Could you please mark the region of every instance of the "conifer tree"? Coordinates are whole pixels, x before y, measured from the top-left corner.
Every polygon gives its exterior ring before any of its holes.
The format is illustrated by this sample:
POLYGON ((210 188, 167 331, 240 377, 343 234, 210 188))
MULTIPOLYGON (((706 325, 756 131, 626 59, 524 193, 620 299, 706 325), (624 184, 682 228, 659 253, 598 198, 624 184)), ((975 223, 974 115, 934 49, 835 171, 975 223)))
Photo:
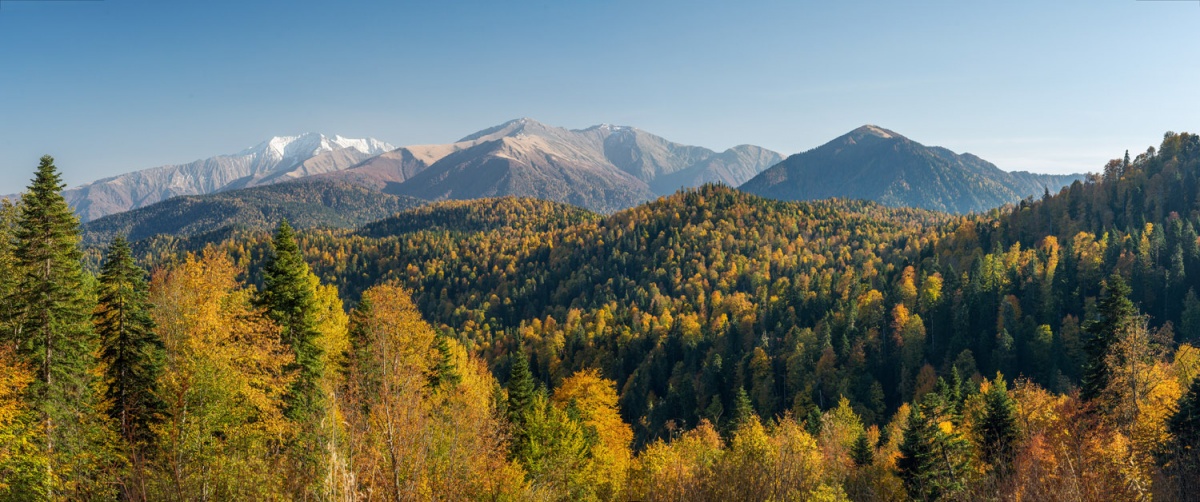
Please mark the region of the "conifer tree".
POLYGON ((527 421, 534 410, 536 389, 527 358, 519 348, 515 353, 511 354, 512 363, 509 380, 507 384, 508 397, 507 402, 507 416, 512 428, 512 456, 517 459, 526 458, 529 454, 528 448, 530 439, 527 421))
POLYGON ((309 268, 295 240, 295 233, 285 219, 280 223, 273 241, 274 253, 263 270, 263 287, 258 299, 258 304, 267 309, 268 316, 282 327, 281 339, 295 354, 294 370, 298 370, 298 375, 288 399, 288 413, 291 418, 298 419, 320 409, 322 398, 319 383, 324 371, 322 352, 316 341, 318 336, 316 312, 315 293, 309 278, 309 268))
POLYGON ((448 338, 444 335, 439 335, 435 347, 437 351, 436 358, 436 363, 430 376, 430 387, 436 389, 440 388, 444 385, 450 387, 456 385, 461 381, 461 377, 454 363, 448 338))
POLYGON ((13 345, 21 358, 35 370, 36 379, 29 387, 29 400, 41 426, 41 444, 48 459, 44 481, 48 497, 93 497, 101 494, 89 491, 101 485, 95 481, 97 456, 101 425, 94 407, 92 370, 96 367, 96 338, 90 318, 95 306, 90 279, 82 269, 77 219, 60 193, 64 186, 51 156, 44 156, 28 190, 22 197, 15 230, 14 266, 17 277, 15 288, 5 299, 3 342, 13 345), (60 491, 58 487, 69 487, 71 492, 60 491))
POLYGON ((267 316, 281 327, 280 339, 294 355, 294 361, 286 369, 297 372, 286 398, 286 416, 299 425, 298 434, 290 443, 292 465, 288 477, 289 491, 299 498, 306 498, 319 489, 316 484, 326 477, 321 472, 326 439, 331 432, 332 425, 322 421, 328 405, 321 383, 325 368, 325 358, 318 339, 321 334, 318 329, 318 307, 314 283, 310 279, 310 270, 296 242, 294 231, 285 219, 279 225, 273 241, 274 254, 263 269, 263 286, 256 303, 266 309, 267 316))
POLYGON ((1014 447, 1018 439, 1018 428, 1015 401, 1008 395, 1006 383, 1002 375, 998 373, 984 396, 984 405, 983 416, 979 426, 983 459, 1002 472, 1006 471, 1011 460, 1014 447))
POLYGON ((144 271, 134 263, 129 245, 124 238, 119 236, 110 244, 99 280, 98 305, 94 315, 95 326, 101 342, 101 358, 105 365, 106 399, 112 404, 108 411, 123 439, 132 446, 153 440, 152 424, 158 422, 165 406, 158 394, 158 381, 163 365, 163 342, 154 331, 155 325, 149 313, 148 288, 144 271))
POLYGON ((734 404, 734 413, 732 419, 729 424, 732 431, 756 416, 753 406, 748 394, 743 387, 739 386, 735 395, 734 404))
POLYGON ((1173 438, 1165 458, 1167 470, 1175 479, 1177 485, 1176 490, 1180 500, 1195 500, 1200 498, 1200 378, 1195 378, 1191 383, 1188 391, 1179 402, 1179 407, 1166 423, 1173 438))
POLYGON ((968 486, 970 470, 970 446, 950 420, 938 393, 925 394, 921 405, 912 409, 899 449, 901 455, 896 461, 896 467, 911 497, 918 500, 938 500, 944 497, 951 498, 968 486))
POLYGON ((1084 347, 1087 357, 1081 383, 1081 398, 1085 401, 1092 401, 1101 395, 1108 386, 1111 376, 1107 361, 1107 357, 1111 348, 1118 340, 1121 334, 1133 321, 1137 314, 1136 308, 1128 298, 1130 289, 1119 275, 1114 274, 1108 281, 1106 294, 1098 306, 1099 319, 1086 322, 1084 329, 1089 335, 1084 347))
POLYGON ((874 449, 869 440, 865 432, 858 436, 852 446, 851 452, 851 457, 857 467, 862 467, 871 465, 874 461, 874 449))

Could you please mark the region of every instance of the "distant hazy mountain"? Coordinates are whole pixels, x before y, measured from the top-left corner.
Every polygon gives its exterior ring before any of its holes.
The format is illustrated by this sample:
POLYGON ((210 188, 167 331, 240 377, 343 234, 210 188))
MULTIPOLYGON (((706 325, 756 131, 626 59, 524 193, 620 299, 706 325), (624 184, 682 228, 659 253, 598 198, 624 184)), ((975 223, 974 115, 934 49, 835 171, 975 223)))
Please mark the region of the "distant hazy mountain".
POLYGON ((82 226, 84 246, 105 245, 113 236, 124 235, 134 241, 160 234, 184 237, 233 229, 272 229, 285 217, 295 228, 354 228, 420 205, 425 202, 413 198, 387 194, 355 184, 335 180, 306 179, 288 183, 276 184, 204 195, 179 196, 141 208, 104 217, 86 223, 82 226))
POLYGON ((393 150, 394 146, 372 139, 354 139, 310 133, 298 136, 276 137, 235 154, 217 156, 184 164, 162 166, 112 177, 65 191, 64 196, 84 222, 107 215, 145 206, 180 195, 194 195, 277 183, 344 169, 377 155, 393 150))
POLYGON ((548 126, 530 119, 518 119, 470 135, 452 144, 405 147, 377 156, 349 169, 325 176, 368 184, 387 191, 430 200, 447 199, 469 199, 512 195, 532 197, 573 204, 602 212, 621 209, 675 190, 708 182, 718 182, 737 186, 781 159, 779 154, 754 146, 739 146, 720 153, 701 147, 681 145, 631 127, 600 125, 577 131, 548 126))
POLYGON ((809 200, 836 197, 873 200, 892 206, 903 206, 961 213, 987 210, 1004 204, 1017 202, 1028 196, 1040 196, 1047 190, 1056 194, 1061 187, 1084 178, 1084 174, 1056 175, 1004 171, 992 164, 971 154, 957 154, 942 147, 927 147, 886 129, 868 124, 808 152, 791 156, 742 185, 741 189, 750 193, 783 200, 809 200))

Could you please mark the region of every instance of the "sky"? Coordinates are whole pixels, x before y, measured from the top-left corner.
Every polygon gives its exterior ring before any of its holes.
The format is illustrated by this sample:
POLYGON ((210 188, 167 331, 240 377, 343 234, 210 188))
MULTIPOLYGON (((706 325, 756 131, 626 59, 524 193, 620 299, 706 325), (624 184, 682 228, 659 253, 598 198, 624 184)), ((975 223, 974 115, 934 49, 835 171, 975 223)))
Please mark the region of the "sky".
POLYGON ((0 0, 0 195, 24 189, 42 154, 52 154, 70 186, 129 171, 235 152, 275 136, 313 132, 380 139, 398 145, 451 142, 478 130, 522 116, 573 129, 603 123, 634 126, 677 142, 720 150, 739 144, 756 144, 787 154, 806 151, 864 124, 878 124, 922 143, 977 154, 1004 169, 1062 173, 1100 170, 1106 160, 1159 144, 1165 131, 1200 131, 1200 0, 906 1, 805 0, 716 2, 695 0, 520 1, 208 0, 0 0))

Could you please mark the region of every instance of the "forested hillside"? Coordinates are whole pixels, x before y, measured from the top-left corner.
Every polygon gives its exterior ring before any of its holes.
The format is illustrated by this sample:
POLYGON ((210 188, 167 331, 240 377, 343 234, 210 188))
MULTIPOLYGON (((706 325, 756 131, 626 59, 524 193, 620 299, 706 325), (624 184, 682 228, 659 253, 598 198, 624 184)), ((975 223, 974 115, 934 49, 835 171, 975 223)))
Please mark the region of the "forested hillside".
POLYGON ((104 217, 83 225, 83 242, 85 246, 103 246, 118 234, 134 241, 160 235, 183 237, 233 230, 270 230, 281 220, 286 219, 299 228, 329 227, 338 228, 352 228, 419 205, 424 202, 410 197, 390 195, 345 182, 323 179, 312 179, 205 195, 180 196, 145 207, 104 217))
POLYGON ((357 229, 243 233, 189 256, 210 238, 149 240, 134 247, 155 273, 148 287, 139 284, 119 240, 108 249, 99 281, 82 271, 73 228, 46 160, 21 207, 4 209, 0 290, 7 302, 1 326, 9 378, 0 380, 0 437, 12 437, 0 451, 1 494, 67 497, 97 493, 149 498, 256 497, 595 500, 992 500, 1194 500, 1200 473, 1200 307, 1200 240, 1200 136, 1168 133, 1159 148, 1108 164, 1105 173, 1038 200, 979 215, 959 216, 852 201, 777 202, 711 184, 605 217, 530 198, 438 203, 357 229), (68 339, 112 347, 111 306, 121 294, 144 299, 146 329, 129 334, 144 347, 124 360, 77 343, 45 348, 68 339), (118 361, 134 361, 138 400, 121 399, 118 361), (64 428, 63 412, 87 418, 64 428))

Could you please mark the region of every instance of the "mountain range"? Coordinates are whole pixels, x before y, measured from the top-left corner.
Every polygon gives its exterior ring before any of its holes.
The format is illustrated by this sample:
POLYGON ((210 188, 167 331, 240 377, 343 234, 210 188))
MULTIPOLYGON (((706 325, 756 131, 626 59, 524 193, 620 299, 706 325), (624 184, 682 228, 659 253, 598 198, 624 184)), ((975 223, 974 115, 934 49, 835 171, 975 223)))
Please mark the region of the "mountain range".
POLYGON ((452 143, 398 147, 373 139, 354 139, 310 133, 297 136, 276 137, 241 152, 123 174, 67 190, 63 193, 85 223, 110 215, 148 206, 180 196, 226 195, 181 200, 99 227, 127 228, 190 228, 187 217, 223 225, 256 221, 286 206, 290 215, 301 214, 306 206, 323 215, 310 220, 340 226, 362 224, 366 216, 377 216, 363 190, 392 197, 378 200, 380 207, 409 207, 421 201, 517 196, 567 203, 606 214, 682 189, 715 182, 780 200, 808 200, 834 197, 871 200, 886 204, 958 213, 985 210, 1060 189, 1085 175, 1054 175, 1005 171, 974 155, 925 146, 879 126, 866 125, 809 151, 787 157, 754 145, 741 145, 719 152, 701 147, 680 144, 632 127, 605 124, 571 130, 521 118, 479 131, 452 143), (331 206, 318 199, 302 202, 303 193, 313 194, 314 187, 287 187, 297 180, 321 180, 325 200, 355 200, 338 208, 363 213, 327 218, 331 206), (240 190, 279 184, 284 187, 241 194, 240 190), (232 213, 213 219, 220 206, 232 213), (253 204, 265 204, 261 211, 249 209, 253 204), (179 221, 154 223, 160 217, 179 221))
POLYGON ((736 187, 783 158, 778 153, 751 145, 737 146, 719 153, 706 148, 675 143, 633 127, 600 125, 578 130, 549 126, 524 117, 481 131, 449 144, 404 147, 372 158, 350 169, 328 176, 372 184, 383 191, 431 200, 448 199, 469 199, 500 196, 527 196, 572 204, 603 212, 623 209, 678 189, 715 181, 736 187))
POLYGON ((206 194, 272 184, 345 169, 371 157, 395 149, 392 145, 373 139, 355 139, 309 133, 304 135, 275 137, 234 154, 221 155, 184 164, 162 166, 115 176, 64 191, 63 196, 75 209, 81 220, 85 222, 107 215, 142 207, 177 196, 206 194))
POLYGON ((871 200, 895 207, 912 207, 956 213, 984 211, 1031 196, 1039 196, 1049 192, 1057 193, 1062 187, 1084 178, 1083 174, 1057 175, 1005 171, 972 154, 957 154, 945 148, 925 146, 892 131, 873 125, 865 125, 812 150, 791 156, 742 185, 742 191, 780 200, 814 200, 835 197, 871 200))

